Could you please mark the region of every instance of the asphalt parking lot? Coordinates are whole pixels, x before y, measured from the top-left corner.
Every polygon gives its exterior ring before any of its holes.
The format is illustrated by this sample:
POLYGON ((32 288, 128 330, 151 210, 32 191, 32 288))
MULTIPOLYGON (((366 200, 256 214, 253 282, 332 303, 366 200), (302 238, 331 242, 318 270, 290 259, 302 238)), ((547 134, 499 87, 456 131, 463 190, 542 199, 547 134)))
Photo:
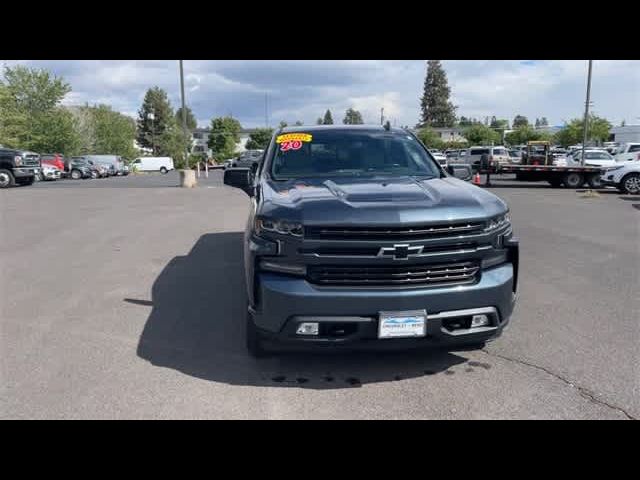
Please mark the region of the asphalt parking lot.
POLYGON ((510 204, 515 231, 521 242, 520 297, 511 324, 502 337, 480 351, 333 354, 328 355, 288 354, 255 361, 245 353, 243 340, 245 301, 241 243, 249 202, 245 193, 223 186, 219 170, 192 190, 177 188, 177 173, 81 181, 66 180, 0 191, 1 346, 2 380, 0 418, 287 418, 464 419, 468 418, 623 419, 640 418, 640 198, 605 190, 596 198, 584 198, 579 192, 540 185, 523 185, 495 178, 492 190, 510 204))

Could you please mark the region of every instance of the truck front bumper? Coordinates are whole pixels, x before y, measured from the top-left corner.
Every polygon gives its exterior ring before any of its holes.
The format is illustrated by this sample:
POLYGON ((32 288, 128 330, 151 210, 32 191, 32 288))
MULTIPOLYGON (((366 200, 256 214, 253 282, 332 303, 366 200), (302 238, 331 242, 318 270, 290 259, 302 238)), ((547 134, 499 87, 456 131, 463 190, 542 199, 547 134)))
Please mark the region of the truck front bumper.
POLYGON ((249 309, 261 338, 275 342, 310 346, 315 345, 341 345, 358 348, 400 349, 427 346, 452 346, 483 342, 499 336, 509 321, 515 304, 516 292, 517 264, 508 263, 483 271, 477 284, 439 288, 422 288, 414 289, 392 288, 382 289, 317 286, 304 279, 274 273, 260 272, 257 279, 259 307, 249 309), (379 313, 383 311, 408 311, 427 310, 426 336, 418 338, 394 339, 378 339, 379 313), (486 327, 466 328, 459 325, 475 314, 487 314, 491 323, 486 327), (304 336, 296 333, 298 325, 303 322, 319 322, 321 334, 317 336, 304 336))
POLYGON ((12 169, 13 174, 16 179, 19 178, 23 178, 30 177, 34 176, 40 172, 40 168, 34 167, 20 167, 12 169))

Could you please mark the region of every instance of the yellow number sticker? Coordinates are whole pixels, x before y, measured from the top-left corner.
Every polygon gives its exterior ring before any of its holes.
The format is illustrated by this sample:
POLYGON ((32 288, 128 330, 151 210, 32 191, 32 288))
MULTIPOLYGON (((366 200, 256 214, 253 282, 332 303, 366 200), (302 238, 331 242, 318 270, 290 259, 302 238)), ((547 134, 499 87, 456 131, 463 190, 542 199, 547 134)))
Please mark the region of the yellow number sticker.
POLYGON ((287 134, 279 135, 276 139, 276 143, 281 144, 285 142, 299 141, 302 142, 312 142, 312 135, 305 133, 289 133, 287 134))

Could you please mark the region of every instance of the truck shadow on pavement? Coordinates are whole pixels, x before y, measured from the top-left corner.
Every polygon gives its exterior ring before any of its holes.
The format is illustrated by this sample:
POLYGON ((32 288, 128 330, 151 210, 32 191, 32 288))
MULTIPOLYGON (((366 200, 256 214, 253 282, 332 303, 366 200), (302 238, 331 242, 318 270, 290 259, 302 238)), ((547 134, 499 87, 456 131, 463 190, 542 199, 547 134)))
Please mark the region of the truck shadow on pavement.
MULTIPOLYGON (((209 233, 201 236, 188 255, 173 258, 156 279, 152 288, 152 300, 123 299, 129 303, 152 308, 140 338, 137 350, 138 356, 156 366, 174 369, 197 378, 236 385, 297 387, 319 389, 356 388, 368 383, 395 381, 443 373, 450 375, 455 374, 451 368, 467 361, 464 357, 438 350, 415 350, 403 352, 282 353, 259 360, 250 357, 245 349, 244 338, 246 307, 242 248, 243 234, 239 232, 209 233)), ((465 371, 472 372, 474 367, 489 369, 491 365, 479 362, 469 362, 465 371)))

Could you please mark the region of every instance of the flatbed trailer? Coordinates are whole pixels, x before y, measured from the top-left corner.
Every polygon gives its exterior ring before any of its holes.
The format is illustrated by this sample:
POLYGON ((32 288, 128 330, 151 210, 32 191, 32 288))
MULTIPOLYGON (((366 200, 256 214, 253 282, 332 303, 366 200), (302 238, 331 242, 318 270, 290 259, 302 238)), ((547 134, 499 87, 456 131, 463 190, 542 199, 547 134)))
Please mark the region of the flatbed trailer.
POLYGON ((480 173, 487 174, 515 174, 518 181, 527 181, 531 182, 540 181, 546 181, 553 187, 579 188, 586 184, 592 188, 601 188, 600 176, 603 172, 604 168, 593 166, 571 166, 537 165, 497 164, 485 169, 480 168, 480 173))

